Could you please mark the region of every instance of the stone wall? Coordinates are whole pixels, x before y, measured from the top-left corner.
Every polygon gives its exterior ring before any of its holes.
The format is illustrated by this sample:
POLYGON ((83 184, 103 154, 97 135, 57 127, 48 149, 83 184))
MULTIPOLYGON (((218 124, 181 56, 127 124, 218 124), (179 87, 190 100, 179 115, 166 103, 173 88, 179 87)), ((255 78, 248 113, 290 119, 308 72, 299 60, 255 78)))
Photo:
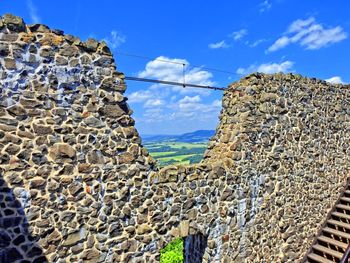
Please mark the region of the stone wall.
POLYGON ((321 80, 306 78, 299 75, 283 74, 269 75, 255 74, 241 80, 229 87, 236 92, 226 93, 223 102, 224 111, 218 129, 219 131, 209 147, 207 158, 211 160, 226 155, 234 159, 235 172, 238 176, 251 177, 253 182, 258 183, 259 187, 246 195, 246 224, 240 235, 232 238, 239 241, 240 257, 249 261, 294 262, 300 259, 310 245, 313 237, 325 219, 325 216, 340 194, 341 187, 346 181, 350 169, 350 111, 350 86, 333 85, 321 80), (252 216, 251 210, 258 207, 258 214, 252 216), (255 204, 254 200, 262 200, 255 204))
MULTIPOLYGON (((0 21, 0 151, 1 182, 10 188, 1 188, 0 200, 7 208, 0 211, 2 237, 8 241, 0 251, 0 255, 7 258, 14 254, 18 258, 34 260, 38 255, 30 253, 29 236, 33 237, 50 262, 62 262, 58 259, 74 262, 81 260, 88 262, 110 261, 124 250, 126 245, 131 246, 130 251, 138 244, 124 243, 129 241, 123 232, 130 225, 134 225, 132 214, 138 205, 130 199, 131 191, 140 185, 153 165, 152 160, 140 145, 141 141, 134 127, 134 121, 130 116, 131 112, 123 95, 125 88, 122 74, 116 71, 112 55, 106 45, 91 39, 84 42, 59 30, 51 30, 43 25, 25 25, 20 18, 5 14, 0 21), (29 229, 27 237, 19 239, 20 233, 7 227, 6 218, 13 216, 22 215, 16 206, 9 204, 9 195, 15 197, 21 204, 29 224, 29 229)), ((27 225, 22 218, 20 223, 14 223, 27 225)))
POLYGON ((20 18, 5 14, 0 21, 0 205, 0 259, 26 259, 32 262, 43 262, 44 256, 48 262, 158 262, 160 249, 173 239, 180 236, 201 235, 207 238, 207 245, 203 258, 203 262, 298 262, 311 244, 313 237, 339 193, 339 187, 344 183, 350 167, 350 97, 349 86, 332 85, 323 81, 290 74, 253 74, 231 85, 224 94, 219 124, 202 163, 188 166, 171 166, 158 170, 153 160, 142 146, 123 93, 126 89, 122 74, 116 71, 112 55, 106 45, 93 40, 82 42, 77 38, 41 25, 25 25, 20 18))
MULTIPOLYGON (((184 200, 194 205, 190 207, 182 206, 180 220, 189 220, 190 234, 202 233, 208 237, 208 246, 204 257, 209 262, 298 262, 306 252, 329 210, 336 200, 350 170, 350 116, 349 112, 350 100, 349 86, 333 85, 320 80, 305 78, 299 75, 287 74, 266 75, 262 74, 253 74, 231 85, 224 95, 220 122, 215 135, 211 140, 203 162, 199 167, 209 167, 206 169, 192 169, 183 173, 183 167, 173 168, 165 168, 156 174, 154 182, 167 193, 168 200, 184 200), (169 188, 178 190, 171 193, 169 188)), ((175 202, 167 205, 177 206, 175 202)))

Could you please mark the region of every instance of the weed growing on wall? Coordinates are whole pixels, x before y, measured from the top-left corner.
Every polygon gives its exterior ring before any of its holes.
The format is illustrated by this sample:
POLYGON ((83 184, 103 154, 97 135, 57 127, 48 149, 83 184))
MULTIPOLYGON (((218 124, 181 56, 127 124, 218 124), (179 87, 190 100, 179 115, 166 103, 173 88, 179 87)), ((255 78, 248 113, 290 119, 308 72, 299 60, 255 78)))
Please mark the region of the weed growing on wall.
POLYGON ((160 259, 160 263, 183 263, 184 259, 183 253, 184 247, 184 243, 182 238, 178 238, 172 241, 160 251, 161 255, 160 259))

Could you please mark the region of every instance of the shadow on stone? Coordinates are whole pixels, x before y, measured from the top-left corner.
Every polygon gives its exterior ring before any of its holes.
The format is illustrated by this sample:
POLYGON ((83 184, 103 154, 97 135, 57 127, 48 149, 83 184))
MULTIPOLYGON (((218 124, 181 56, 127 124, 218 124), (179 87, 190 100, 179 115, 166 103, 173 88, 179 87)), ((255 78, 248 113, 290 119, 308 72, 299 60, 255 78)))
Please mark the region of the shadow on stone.
POLYGON ((8 187, 7 183, 3 180, 1 170, 0 173, 0 262, 3 263, 15 262, 24 263, 39 263, 48 262, 37 242, 37 238, 35 238, 30 234, 28 221, 26 217, 20 201, 16 199, 12 189, 8 187))
POLYGON ((203 258, 207 244, 207 237, 201 234, 198 234, 194 235, 190 235, 184 238, 184 262, 187 263, 202 263, 203 258))

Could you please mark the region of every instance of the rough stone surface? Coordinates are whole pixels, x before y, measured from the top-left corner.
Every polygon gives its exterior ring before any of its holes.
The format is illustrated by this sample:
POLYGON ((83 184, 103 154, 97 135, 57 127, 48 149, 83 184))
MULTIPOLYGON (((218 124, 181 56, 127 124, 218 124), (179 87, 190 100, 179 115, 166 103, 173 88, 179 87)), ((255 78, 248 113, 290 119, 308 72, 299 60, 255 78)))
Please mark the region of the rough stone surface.
POLYGON ((203 262, 298 262, 306 252, 327 213, 338 197, 340 187, 344 184, 350 169, 350 116, 350 94, 348 85, 336 85, 294 74, 252 74, 231 85, 224 94, 219 124, 201 163, 187 166, 171 166, 158 170, 152 158, 143 147, 124 97, 125 86, 122 74, 116 71, 111 52, 105 44, 89 39, 85 44, 76 38, 40 25, 26 26, 20 18, 5 15, 1 20, 0 48, 0 86, 0 262, 97 262, 159 262, 159 250, 174 238, 200 235, 207 242, 204 253, 202 243, 195 238, 190 242, 203 258, 203 262))

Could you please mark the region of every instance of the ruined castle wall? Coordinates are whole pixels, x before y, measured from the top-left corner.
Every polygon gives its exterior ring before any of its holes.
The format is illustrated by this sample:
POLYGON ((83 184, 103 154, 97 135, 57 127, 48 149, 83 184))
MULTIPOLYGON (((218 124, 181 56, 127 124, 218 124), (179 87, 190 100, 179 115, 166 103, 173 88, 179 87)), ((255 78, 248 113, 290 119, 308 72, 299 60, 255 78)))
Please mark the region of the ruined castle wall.
POLYGON ((349 86, 333 85, 320 80, 306 78, 291 74, 277 74, 273 75, 253 74, 231 85, 224 95, 222 112, 216 134, 211 140, 202 165, 222 168, 222 172, 209 173, 204 171, 191 174, 179 172, 177 178, 174 169, 167 175, 167 168, 162 170, 163 174, 158 174, 162 179, 155 177, 160 189, 165 189, 176 182, 172 189, 186 189, 186 195, 178 190, 166 194, 173 199, 191 200, 195 204, 189 209, 183 209, 181 214, 191 217, 189 221, 191 234, 202 233, 208 236, 208 245, 204 258, 206 262, 298 262, 310 246, 327 213, 337 198, 350 170, 350 116, 349 112, 350 100, 349 86), (207 190, 204 199, 197 189, 198 185, 207 190), (207 207, 207 214, 202 210, 207 207), (219 177, 213 178, 213 173, 219 177))
POLYGON ((129 206, 124 205, 130 198, 130 192, 147 176, 147 172, 153 164, 147 153, 140 145, 140 139, 134 127, 134 121, 130 116, 131 112, 123 95, 125 88, 122 74, 116 71, 112 55, 106 45, 91 39, 85 42, 57 30, 51 30, 43 25, 26 26, 20 18, 5 14, 0 21, 0 116, 0 201, 2 205, 0 212, 0 236, 4 241, 0 243, 0 262, 14 262, 23 258, 33 262, 44 255, 49 262, 59 262, 59 258, 65 262, 118 262, 112 258, 120 254, 122 244, 129 236, 118 240, 123 234, 123 229, 134 223, 130 217, 134 208, 132 201, 129 206))
POLYGON ((243 258, 247 261, 266 262, 296 262, 305 254, 318 230, 325 219, 326 215, 337 199, 350 171, 350 85, 333 85, 324 81, 291 74, 278 74, 272 75, 254 74, 232 85, 226 93, 223 100, 223 112, 217 132, 207 151, 206 162, 226 157, 235 161, 230 170, 236 175, 245 178, 255 178, 259 183, 257 198, 263 200, 254 205, 255 194, 248 191, 245 196, 247 209, 245 213, 246 223, 239 235, 234 236, 232 240, 239 240, 239 247, 232 246, 233 251, 240 251, 239 258, 243 258), (250 212, 252 207, 259 212, 254 215, 250 212))
POLYGON ((349 86, 336 85, 291 74, 253 74, 231 85, 224 95, 223 106, 215 136, 211 140, 202 163, 188 166, 169 166, 158 171, 152 159, 142 145, 124 95, 125 87, 122 74, 116 71, 112 55, 106 45, 93 40, 83 41, 42 25, 27 26, 19 17, 4 15, 0 21, 0 203, 0 261, 26 259, 30 261, 45 259, 50 262, 158 262, 160 249, 174 238, 200 234, 206 237, 207 246, 203 258, 203 262, 297 262, 305 253, 327 212, 333 204, 350 169, 349 141, 350 137, 349 113, 350 99, 349 86))

